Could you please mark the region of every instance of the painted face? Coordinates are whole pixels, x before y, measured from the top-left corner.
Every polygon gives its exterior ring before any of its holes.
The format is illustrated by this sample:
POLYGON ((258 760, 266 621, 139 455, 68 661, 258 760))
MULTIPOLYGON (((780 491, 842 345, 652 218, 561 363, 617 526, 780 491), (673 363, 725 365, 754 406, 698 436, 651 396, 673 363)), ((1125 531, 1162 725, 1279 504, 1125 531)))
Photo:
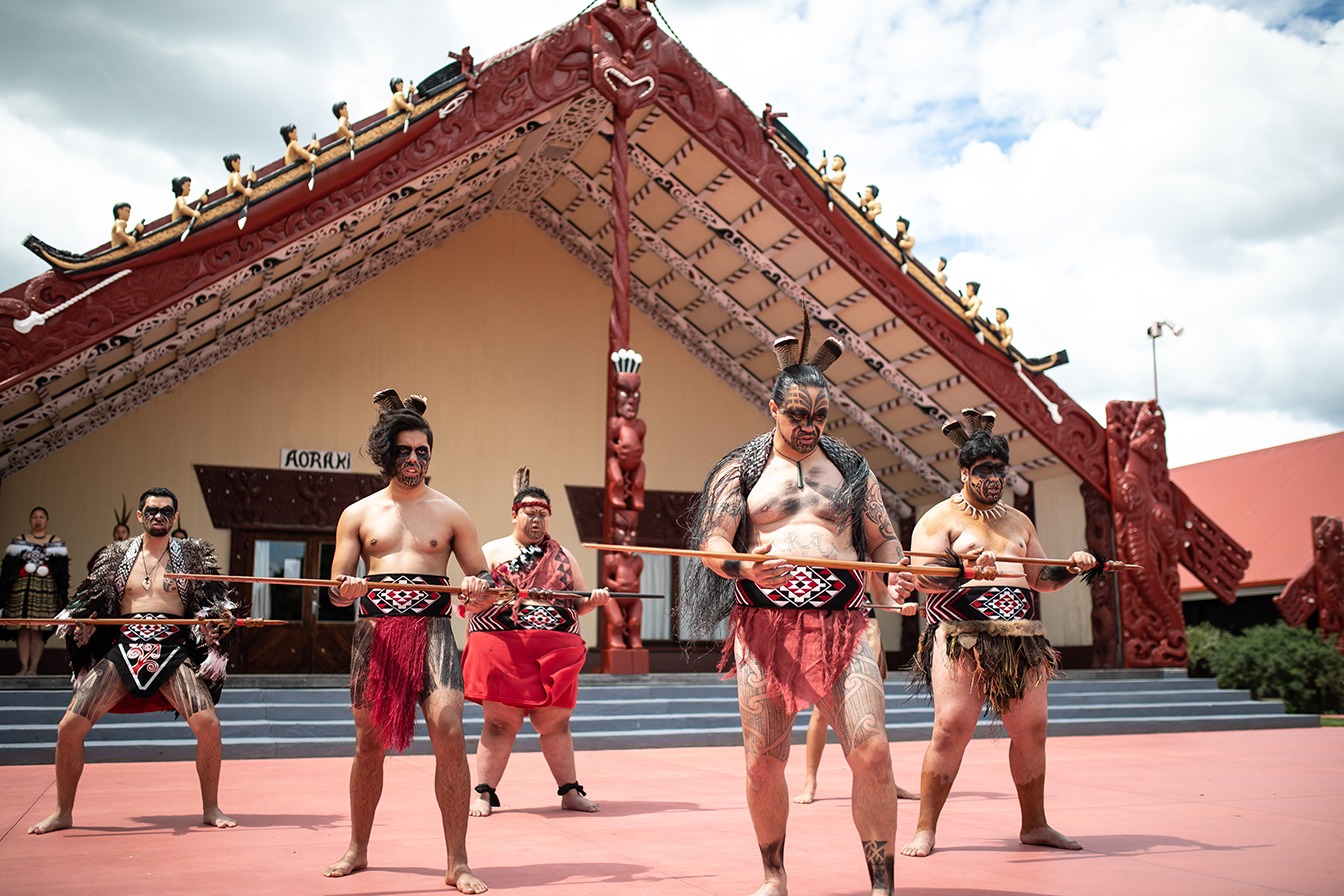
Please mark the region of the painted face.
POLYGON ((990 505, 1000 502, 1006 480, 1007 466, 996 458, 986 458, 976 463, 969 471, 963 471, 963 480, 971 497, 981 504, 990 505))
POLYGON ((30 527, 32 532, 41 532, 45 530, 48 524, 49 520, 47 513, 40 509, 35 509, 30 515, 30 527))
POLYGON ((151 496, 145 499, 145 506, 137 512, 137 516, 146 534, 153 536, 166 536, 172 528, 177 516, 177 511, 171 498, 157 496, 151 496))
POLYGON ((824 431, 828 413, 829 402, 826 390, 820 387, 801 388, 796 386, 789 386, 780 405, 771 402, 771 411, 776 423, 776 431, 785 444, 798 453, 806 455, 815 450, 824 431))
POLYGON ((416 430, 406 430, 397 435, 395 444, 394 465, 396 482, 407 488, 413 488, 423 484, 427 475, 431 457, 431 451, 426 433, 416 430))
POLYGON ((114 527, 113 536, 115 541, 125 541, 129 539, 130 535, 129 528, 124 525, 119 524, 114 527))
POLYGON ((513 518, 516 536, 519 541, 526 544, 535 544, 541 541, 547 533, 551 509, 536 498, 532 498, 527 501, 513 513, 513 518))

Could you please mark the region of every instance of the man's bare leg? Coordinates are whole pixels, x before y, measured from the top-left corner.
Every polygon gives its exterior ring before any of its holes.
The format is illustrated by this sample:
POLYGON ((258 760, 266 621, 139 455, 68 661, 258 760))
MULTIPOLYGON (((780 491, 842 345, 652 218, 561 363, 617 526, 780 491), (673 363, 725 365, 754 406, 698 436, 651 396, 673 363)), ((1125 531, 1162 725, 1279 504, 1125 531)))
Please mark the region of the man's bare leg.
MULTIPOLYGON (((562 707, 543 707, 531 711, 532 724, 539 734, 541 750, 558 787, 577 781, 576 763, 571 730, 569 724, 572 710, 562 707)), ((561 797, 561 809, 584 812, 596 812, 600 810, 599 804, 574 790, 570 790, 561 797)))
POLYGON ((322 872, 327 877, 342 877, 366 868, 368 863, 368 848, 375 815, 383 787, 383 768, 386 751, 381 734, 371 722, 369 709, 356 707, 353 712, 356 729, 355 753, 350 775, 351 837, 346 853, 322 872))
POLYGON ((202 799, 202 815, 204 824, 219 828, 236 827, 236 821, 222 812, 218 804, 218 794, 222 756, 222 745, 220 724, 208 691, 192 670, 184 664, 179 666, 163 688, 165 698, 189 724, 197 740, 196 765, 202 799))
POLYGON ((736 648, 739 705, 743 729, 746 764, 746 797, 763 862, 764 884, 752 896, 787 896, 787 879, 783 859, 789 804, 787 785, 784 772, 790 749, 790 737, 794 716, 786 711, 778 697, 767 692, 764 671, 739 643, 736 648))
MULTIPOLYGON (((526 714, 523 709, 495 702, 484 702, 484 722, 476 753, 478 783, 497 788, 502 778, 518 733, 526 714)), ((478 794, 469 806, 469 815, 475 817, 488 817, 492 810, 489 791, 478 794)))
POLYGON ((1083 848, 1078 842, 1060 833, 1047 823, 1044 805, 1044 790, 1046 765, 1047 683, 1043 677, 1033 686, 1003 716, 1003 725, 1010 738, 1009 760, 1011 773, 1017 790, 1021 812, 1020 841, 1025 844, 1075 850, 1083 848))
POLYGON ((863 846, 873 896, 892 896, 894 885, 894 841, 897 824, 897 799, 889 745, 885 728, 885 700, 878 664, 868 643, 861 642, 849 666, 820 708, 823 714, 833 718, 838 737, 852 772, 852 812, 855 826, 863 846))
POLYGON ((814 801, 817 783, 817 775, 821 757, 826 744, 828 723, 819 709, 814 707, 810 719, 806 739, 805 762, 805 780, 801 793, 793 798, 793 802, 799 804, 809 804, 814 801))
POLYGON ((127 689, 111 664, 101 660, 89 673, 77 689, 66 712, 58 726, 58 737, 55 758, 57 809, 44 820, 27 828, 29 834, 42 834, 71 827, 73 823, 73 809, 78 785, 85 763, 85 737, 96 722, 125 695, 127 689))
POLYGON ((920 794, 921 804, 915 835, 901 850, 902 856, 923 857, 929 855, 934 847, 937 823, 958 771, 967 745, 974 734, 976 723, 984 703, 984 692, 974 682, 964 664, 954 665, 947 659, 944 638, 938 635, 934 650, 932 680, 935 714, 933 734, 922 765, 920 794))
POLYGON ((440 809, 447 853, 446 883, 467 894, 483 893, 489 888, 473 874, 467 862, 466 833, 471 785, 462 724, 463 691, 458 687, 438 687, 421 703, 435 755, 435 794, 440 809))

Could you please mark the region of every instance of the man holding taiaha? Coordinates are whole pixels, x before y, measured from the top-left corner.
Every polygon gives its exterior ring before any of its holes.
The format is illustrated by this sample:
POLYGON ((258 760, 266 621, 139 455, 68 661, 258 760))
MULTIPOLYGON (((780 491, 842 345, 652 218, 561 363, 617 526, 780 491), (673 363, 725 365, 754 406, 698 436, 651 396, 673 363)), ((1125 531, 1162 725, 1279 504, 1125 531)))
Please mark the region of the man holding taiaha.
POLYGON ((487 543, 483 549, 495 583, 518 591, 517 600, 493 601, 488 597, 466 605, 469 632, 463 655, 465 696, 484 707, 484 723, 476 754, 478 780, 470 815, 484 817, 501 804, 496 793, 524 719, 529 717, 539 736, 541 751, 555 780, 562 809, 595 813, 600 807, 579 784, 569 720, 577 701, 578 678, 587 657, 587 646, 579 631, 579 617, 610 601, 607 589, 596 589, 587 596, 547 596, 547 591, 585 591, 579 566, 573 555, 548 534, 551 506, 547 492, 531 483, 526 467, 514 476, 513 534, 487 543))
POLYGON ((62 615, 73 620, 65 629, 75 683, 74 695, 58 727, 56 758, 57 811, 27 831, 40 834, 70 827, 77 787, 84 767, 84 737, 106 712, 133 713, 172 709, 184 718, 197 738, 196 764, 201 790, 204 824, 220 828, 234 827, 236 822, 218 809, 218 791, 222 753, 220 725, 215 709, 226 676, 227 657, 220 642, 221 632, 215 624, 185 625, 159 624, 155 619, 222 619, 235 607, 219 582, 164 579, 164 573, 219 574, 213 547, 200 539, 178 540, 169 536, 177 515, 177 499, 169 489, 158 487, 141 494, 137 514, 144 535, 106 546, 62 615), (78 620, 97 617, 143 619, 141 623, 95 627, 78 620))
POLYGON ((1025 514, 1002 502, 1009 460, 1007 440, 992 433, 996 415, 965 409, 962 421, 951 420, 942 429, 958 448, 962 490, 930 509, 918 522, 912 538, 912 552, 947 552, 949 564, 961 568, 963 556, 976 555, 975 566, 981 572, 997 571, 989 585, 968 585, 966 578, 919 576, 919 588, 927 594, 925 609, 927 624, 916 654, 916 670, 933 697, 935 717, 932 738, 922 764, 920 817, 914 838, 900 850, 904 856, 923 857, 933 851, 937 823, 982 709, 987 703, 1011 739, 1009 762, 1021 809, 1021 843, 1077 850, 1082 847, 1047 824, 1044 802, 1047 684, 1060 665, 1040 620, 1038 593, 1059 590, 1080 573, 1098 568, 1098 557, 1087 551, 1073 552, 1066 565, 1022 564, 1000 557, 1045 558, 1034 524, 1025 514))
MULTIPOLYGON (((690 568, 681 614, 699 637, 708 637, 725 618, 729 621, 722 665, 735 660, 746 757, 747 800, 763 861, 764 881, 755 896, 785 896, 788 886, 783 857, 789 802, 785 773, 794 718, 800 709, 814 703, 833 724, 853 774, 853 812, 875 896, 892 894, 897 797, 886 731, 884 693, 877 661, 864 637, 867 605, 862 574, 825 563, 864 560, 898 564, 904 557, 875 480, 864 459, 842 442, 823 435, 830 400, 823 372, 844 350, 838 341, 830 338, 806 364, 807 323, 801 343, 791 335, 775 341, 780 370, 769 406, 775 427, 729 453, 711 470, 695 509, 690 547, 708 551, 817 557, 817 566, 795 566, 779 558, 748 562, 711 558, 690 568)), ((879 605, 902 605, 915 586, 911 573, 892 574, 876 599, 879 605)))
POLYGON ((470 780, 462 726, 463 678, 450 618, 451 595, 416 589, 416 585, 447 585, 447 563, 453 555, 463 569, 477 571, 461 580, 464 599, 480 598, 490 583, 473 521, 458 503, 426 485, 434 435, 424 416, 426 399, 413 395, 404 402, 390 388, 373 396, 380 412, 367 441, 368 454, 388 481, 387 487, 347 507, 338 523, 332 573, 341 583, 331 589, 331 601, 339 606, 360 602, 352 649, 351 698, 356 730, 355 754, 350 779, 352 833, 347 852, 323 872, 328 877, 342 877, 367 867, 371 830, 382 789, 384 760, 389 746, 404 750, 412 739, 417 703, 425 718, 436 761, 435 794, 441 814, 447 852, 446 883, 464 893, 478 894, 489 889, 470 870, 465 846, 470 780), (362 559, 368 574, 365 579, 354 576, 362 559))

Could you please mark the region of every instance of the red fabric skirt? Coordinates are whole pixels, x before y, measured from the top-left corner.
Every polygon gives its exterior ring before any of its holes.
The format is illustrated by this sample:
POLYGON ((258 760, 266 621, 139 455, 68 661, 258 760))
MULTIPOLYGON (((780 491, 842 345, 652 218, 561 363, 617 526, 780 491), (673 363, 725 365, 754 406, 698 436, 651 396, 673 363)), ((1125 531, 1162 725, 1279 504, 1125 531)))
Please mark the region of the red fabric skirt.
POLYGON ((463 656, 464 695, 475 703, 492 702, 528 709, 550 706, 574 709, 577 701, 578 677, 587 656, 587 647, 582 637, 566 632, 539 630, 519 630, 506 632, 475 631, 468 636, 463 656))
POLYGON ((794 714, 830 694, 849 666, 868 625, 865 610, 840 610, 824 611, 735 607, 732 611, 719 669, 726 669, 733 660, 734 643, 740 641, 749 655, 761 665, 769 692, 779 696, 788 712, 794 714))

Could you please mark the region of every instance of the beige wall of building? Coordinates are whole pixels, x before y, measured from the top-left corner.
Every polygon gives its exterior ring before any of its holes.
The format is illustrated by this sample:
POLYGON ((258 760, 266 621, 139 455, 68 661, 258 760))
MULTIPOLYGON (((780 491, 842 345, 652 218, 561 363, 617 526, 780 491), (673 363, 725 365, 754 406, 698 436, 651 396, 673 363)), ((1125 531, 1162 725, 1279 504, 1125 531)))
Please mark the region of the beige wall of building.
MULTIPOLYGON (((148 485, 166 484, 178 494, 185 527, 227 555, 230 534, 212 528, 193 464, 277 468, 281 448, 353 451, 355 472, 377 472, 359 452, 375 415, 370 396, 385 386, 428 396, 427 418, 436 432, 431 484, 460 502, 473 517, 483 541, 508 534, 512 471, 525 464, 557 504, 552 533, 578 555, 588 584, 596 582, 595 557, 581 549, 564 493, 565 484, 603 484, 609 288, 520 216, 500 212, 405 263, 0 483, 0 522, 14 534, 25 530, 29 509, 37 503, 49 507, 53 529, 71 544, 72 577, 109 537, 122 494, 131 506, 148 485)), ((641 417, 648 423, 646 461, 649 489, 698 490, 709 465, 728 449, 767 427, 769 421, 636 311, 632 324, 632 346, 644 356, 641 417)))

